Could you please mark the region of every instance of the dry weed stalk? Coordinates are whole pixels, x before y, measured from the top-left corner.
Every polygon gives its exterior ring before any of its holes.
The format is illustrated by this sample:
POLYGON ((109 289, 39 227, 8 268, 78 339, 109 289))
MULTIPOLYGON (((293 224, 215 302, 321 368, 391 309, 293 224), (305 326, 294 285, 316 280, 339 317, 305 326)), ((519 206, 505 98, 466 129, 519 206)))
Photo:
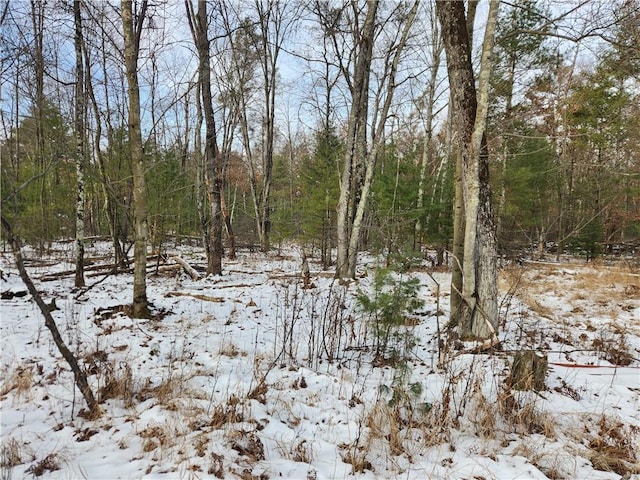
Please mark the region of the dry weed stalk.
POLYGON ((209 426, 215 429, 219 429, 228 424, 238 423, 244 421, 244 416, 241 410, 240 400, 234 394, 228 400, 226 405, 219 404, 215 406, 210 416, 209 426))
POLYGON ((265 459, 264 445, 255 431, 231 430, 226 435, 232 449, 236 451, 241 455, 247 457, 250 461, 255 462, 260 461, 265 459))
POLYGON ((282 457, 297 462, 311 464, 314 458, 313 445, 306 439, 301 439, 298 437, 288 441, 282 440, 274 440, 282 457))
POLYGON ((575 462, 575 456, 553 449, 549 452, 544 451, 544 447, 538 443, 529 441, 520 443, 513 451, 513 455, 518 455, 527 459, 548 478, 552 480, 560 480, 568 478, 572 475, 573 469, 568 467, 568 463, 575 462))
POLYGON ((340 445, 341 453, 341 458, 344 463, 351 465, 352 469, 352 476, 358 473, 362 473, 366 470, 373 471, 373 466, 367 458, 368 449, 353 443, 351 444, 346 444, 340 445))
POLYGON ((18 400, 23 399, 28 400, 32 398, 32 388, 35 382, 33 368, 31 367, 25 367, 19 366, 13 373, 9 379, 4 381, 1 389, 0 387, 0 397, 3 397, 10 392, 15 391, 15 399, 18 400))
POLYGON ((640 427, 636 425, 626 425, 617 419, 603 414, 599 419, 597 434, 591 437, 588 444, 590 459, 594 468, 598 470, 614 472, 623 476, 640 474, 640 459, 637 452, 640 434, 640 427))
POLYGON ((125 407, 129 408, 133 406, 136 392, 136 387, 134 383, 133 374, 129 362, 122 362, 118 365, 114 360, 108 364, 104 364, 102 370, 98 373, 99 382, 103 384, 98 390, 98 394, 99 402, 101 403, 109 399, 123 399, 125 407))
POLYGON ((10 480, 12 476, 12 471, 14 467, 23 463, 23 455, 21 446, 15 438, 11 437, 4 441, 3 442, 0 451, 0 480, 10 480))
POLYGON ((538 434, 544 435, 546 438, 553 439, 556 434, 553 416, 541 411, 536 404, 536 397, 526 392, 516 392, 505 388, 503 391, 499 392, 497 400, 497 412, 505 421, 510 430, 521 435, 538 434))

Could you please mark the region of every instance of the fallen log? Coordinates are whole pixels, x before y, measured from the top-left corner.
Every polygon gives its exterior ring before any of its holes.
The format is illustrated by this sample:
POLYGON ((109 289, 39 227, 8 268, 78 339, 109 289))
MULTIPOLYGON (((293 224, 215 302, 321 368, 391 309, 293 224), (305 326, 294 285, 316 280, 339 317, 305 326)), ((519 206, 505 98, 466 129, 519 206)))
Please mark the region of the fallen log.
MULTIPOLYGON (((39 281, 44 282, 48 282, 57 280, 63 277, 70 276, 75 274, 75 270, 65 270, 63 271, 45 274, 38 278, 39 281)), ((86 266, 85 265, 84 272, 93 272, 107 270, 112 270, 116 268, 116 264, 100 264, 96 265, 86 266)))
POLYGON ((198 272, 185 261, 185 260, 178 256, 174 256, 170 259, 181 265, 184 271, 189 275, 190 275, 193 280, 199 280, 200 276, 198 272))
POLYGON ((215 297, 202 294, 195 294, 184 292, 179 292, 175 291, 173 292, 169 292, 165 294, 165 298, 180 296, 187 296, 204 301, 219 303, 224 303, 225 299, 224 297, 215 297))

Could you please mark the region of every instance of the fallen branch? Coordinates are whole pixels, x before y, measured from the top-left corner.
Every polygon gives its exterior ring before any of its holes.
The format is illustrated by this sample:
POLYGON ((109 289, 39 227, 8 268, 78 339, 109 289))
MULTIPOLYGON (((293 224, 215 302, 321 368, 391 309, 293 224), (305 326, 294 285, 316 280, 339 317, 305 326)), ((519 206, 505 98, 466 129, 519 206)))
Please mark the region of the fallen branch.
MULTIPOLYGON (((38 278, 39 281, 44 282, 48 282, 57 280, 63 277, 68 276, 75 274, 75 270, 65 270, 58 272, 45 274, 38 278)), ((101 264, 97 265, 85 266, 84 272, 100 272, 104 270, 116 271, 118 267, 116 264, 101 264)), ((103 273, 99 273, 95 276, 102 274, 103 273)))
POLYGON ((80 367, 76 358, 66 345, 58 329, 49 307, 44 301, 35 287, 25 268, 22 256, 20 241, 18 237, 14 235, 11 227, 7 220, 2 216, 1 221, 12 249, 16 265, 22 279, 45 319, 45 325, 50 331, 54 341, 59 351, 68 363, 74 375, 75 382, 82 394, 89 408, 89 413, 92 418, 97 418, 100 414, 100 408, 88 383, 86 373, 80 367))
POLYGON ((495 336, 486 340, 481 343, 469 348, 458 351, 455 356, 458 356, 466 354, 478 354, 483 353, 493 348, 500 344, 500 340, 495 336))
POLYGON ((199 280, 200 276, 198 272, 185 261, 185 260, 178 256, 174 256, 170 259, 181 265, 184 271, 194 280, 199 280))
POLYGON ((185 292, 169 292, 165 294, 165 298, 172 297, 183 296, 187 296, 195 298, 200 300, 218 303, 223 303, 226 299, 223 297, 216 297, 200 294, 193 294, 185 292))

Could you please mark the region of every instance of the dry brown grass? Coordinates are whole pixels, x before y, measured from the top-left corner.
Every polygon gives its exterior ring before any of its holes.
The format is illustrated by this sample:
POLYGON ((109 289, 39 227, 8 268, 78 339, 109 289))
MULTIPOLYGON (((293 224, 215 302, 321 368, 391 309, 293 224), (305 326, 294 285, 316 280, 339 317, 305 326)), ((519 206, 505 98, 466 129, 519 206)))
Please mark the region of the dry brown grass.
MULTIPOLYGON (((230 342, 226 342, 221 345, 219 350, 219 354, 227 357, 234 358, 241 355, 241 353, 238 347, 234 343, 230 342)), ((242 353, 242 355, 242 356, 246 356, 246 353, 242 353)))
POLYGON ((257 462, 265 459, 264 445, 256 433, 251 431, 235 430, 230 430, 226 436, 231 448, 241 455, 246 457, 251 461, 257 462))
POLYGON ((560 480, 568 478, 569 473, 566 469, 568 460, 573 460, 571 456, 561 451, 554 450, 553 452, 545 451, 544 447, 534 443, 527 442, 523 442, 514 449, 513 454, 526 458, 548 478, 554 480, 560 480))
POLYGON ((635 299, 640 298, 640 275, 620 266, 567 264, 539 264, 534 262, 524 267, 509 267, 502 270, 500 277, 500 288, 505 291, 517 281, 519 290, 534 295, 550 292, 576 300, 589 300, 597 302, 621 302, 631 299, 635 293, 635 299))
POLYGON ((10 479, 13 468, 23 463, 23 452, 20 443, 15 438, 11 437, 3 441, 0 450, 0 478, 5 479, 10 479))
POLYGON ((28 473, 32 473, 35 477, 39 477, 43 475, 48 471, 52 472, 60 469, 59 463, 57 458, 55 454, 50 454, 46 456, 46 457, 30 466, 26 471, 28 473))
POLYGON ((640 427, 633 425, 626 425, 616 419, 602 414, 598 423, 598 432, 589 439, 588 447, 590 451, 590 459, 594 468, 598 470, 613 472, 623 476, 640 474, 640 459, 636 450, 637 439, 640 434, 640 427))
POLYGON ((211 475, 212 473, 216 478, 223 479, 225 478, 224 456, 213 452, 211 454, 211 459, 210 466, 207 473, 211 475))
POLYGON ((505 419, 507 423, 515 433, 527 435, 532 434, 540 434, 550 439, 555 438, 556 434, 554 417, 547 412, 543 412, 536 404, 535 400, 527 395, 520 395, 515 392, 506 390, 498 394, 497 409, 500 416, 505 419))
POLYGON ((366 447, 358 445, 357 442, 350 444, 343 444, 339 446, 341 451, 340 455, 343 462, 352 466, 352 475, 358 473, 362 473, 366 470, 373 470, 373 466, 367 458, 368 450, 366 447))
POLYGON ((104 365, 104 369, 99 373, 103 376, 102 385, 98 390, 98 398, 101 403, 109 399, 122 399, 126 407, 130 407, 134 405, 135 391, 135 387, 131 368, 128 363, 123 362, 119 366, 114 362, 104 365))
POLYGON ((640 297, 640 274, 623 265, 611 266, 603 263, 575 264, 553 264, 532 262, 522 267, 514 265, 504 268, 500 273, 500 288, 507 298, 514 296, 524 303, 533 315, 551 320, 566 327, 566 332, 549 340, 568 345, 575 345, 576 339, 572 338, 571 332, 581 327, 587 331, 606 335, 606 340, 584 332, 579 336, 584 348, 593 348, 602 352, 601 357, 619 365, 626 365, 634 359, 628 352, 625 336, 631 334, 640 336, 640 325, 629 322, 625 325, 619 325, 616 321, 622 317, 628 317, 628 312, 638 308, 640 297), (565 306, 556 310, 555 305, 565 306), (594 340, 597 344, 591 345, 594 340))
POLYGON ((32 367, 25 367, 19 366, 8 379, 4 381, 0 390, 0 397, 3 397, 10 392, 14 391, 16 398, 19 399, 23 398, 27 399, 31 398, 31 394, 34 383, 34 373, 32 367))
POLYGON ((402 420, 398 407, 390 407, 385 401, 377 401, 366 417, 365 424, 368 428, 368 435, 372 438, 388 440, 390 450, 393 455, 401 455, 404 451, 402 432, 406 422, 402 420))
POLYGON ((166 424, 161 425, 159 424, 151 424, 137 434, 143 439, 142 451, 146 453, 151 452, 162 447, 168 447, 174 444, 174 440, 177 436, 171 427, 166 424))
POLYGON ((215 429, 219 429, 226 425, 244 421, 244 416, 241 410, 241 406, 238 398, 234 395, 232 395, 226 404, 219 404, 215 406, 210 416, 210 421, 209 426, 215 429))

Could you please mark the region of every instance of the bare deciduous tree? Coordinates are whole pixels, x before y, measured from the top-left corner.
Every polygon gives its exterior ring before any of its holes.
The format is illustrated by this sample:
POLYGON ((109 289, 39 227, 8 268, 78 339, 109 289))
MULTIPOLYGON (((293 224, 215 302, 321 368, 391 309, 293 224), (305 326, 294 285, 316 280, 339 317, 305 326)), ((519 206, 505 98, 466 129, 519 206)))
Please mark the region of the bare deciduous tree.
POLYGON ((185 0, 185 6, 193 39, 196 46, 199 61, 198 66, 198 79, 205 125, 205 161, 204 177, 210 212, 207 240, 208 244, 208 259, 207 274, 221 275, 223 250, 222 245, 221 173, 220 156, 216 137, 217 133, 213 107, 211 85, 210 45, 208 35, 209 24, 206 0, 198 0, 198 9, 196 13, 190 0, 185 0))
MULTIPOLYGON (((363 223, 371 190, 378 153, 385 140, 385 130, 397 83, 398 68, 419 3, 415 2, 402 18, 402 22, 390 44, 385 46, 383 54, 383 70, 377 79, 374 108, 371 114, 374 123, 371 130, 371 139, 367 138, 367 126, 369 121, 370 81, 375 40, 382 24, 377 18, 379 5, 379 1, 372 1, 367 3, 367 9, 361 26, 357 22, 362 16, 357 2, 352 2, 353 18, 356 23, 353 27, 354 57, 349 60, 353 63, 353 72, 349 72, 346 62, 340 66, 351 95, 351 104, 347 126, 347 136, 345 142, 345 157, 340 180, 340 193, 337 209, 337 254, 336 277, 355 277, 358 250, 363 228, 363 223)), ((328 29, 329 34, 333 35, 335 30, 328 29)), ((407 8, 403 4, 396 8, 407 8)), ((335 37, 333 43, 337 45, 335 37)))
POLYGON ((84 219, 85 187, 84 183, 85 157, 85 108, 84 70, 82 17, 81 0, 74 0, 73 6, 75 31, 74 42, 76 61, 75 100, 75 114, 76 158, 77 191, 76 208, 76 252, 75 287, 81 287, 85 286, 84 275, 84 233, 85 223, 84 219))
POLYGON ((132 0, 121 0, 121 13, 124 36, 124 59, 128 86, 129 138, 130 157, 133 169, 133 192, 135 243, 134 248, 134 277, 132 317, 137 318, 150 318, 146 287, 146 263, 147 257, 148 227, 147 200, 145 174, 145 159, 142 140, 140 105, 140 94, 138 80, 138 64, 140 45, 140 40, 148 4, 147 0, 141 2, 140 9, 134 17, 132 6, 132 0))
POLYGON ((485 129, 488 105, 490 61, 496 24, 499 0, 490 1, 489 15, 482 48, 482 58, 477 91, 471 59, 471 45, 463 3, 438 0, 436 7, 441 26, 446 55, 455 129, 454 148, 461 161, 462 196, 464 208, 464 251, 462 259, 453 259, 461 264, 462 288, 452 282, 452 289, 457 289, 462 301, 451 313, 451 322, 458 325, 462 337, 495 341, 498 324, 497 287, 497 261, 495 229, 492 216, 488 174, 488 157, 486 148, 485 129))

